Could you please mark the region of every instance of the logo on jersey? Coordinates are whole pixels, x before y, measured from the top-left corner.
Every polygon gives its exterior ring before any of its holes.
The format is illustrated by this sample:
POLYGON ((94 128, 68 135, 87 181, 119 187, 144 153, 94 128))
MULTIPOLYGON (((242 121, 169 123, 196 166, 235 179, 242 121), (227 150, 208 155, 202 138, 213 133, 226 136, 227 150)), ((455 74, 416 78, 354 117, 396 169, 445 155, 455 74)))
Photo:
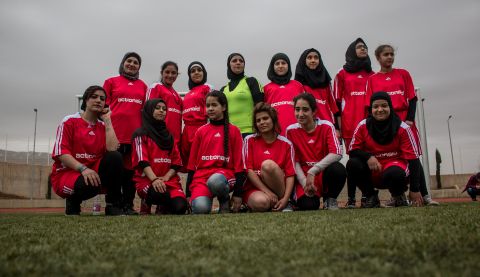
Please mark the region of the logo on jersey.
POLYGON ((284 105, 289 105, 293 106, 293 101, 280 101, 278 102, 273 103, 272 102, 271 107, 274 107, 284 105))
POLYGON ((92 129, 88 134, 91 136, 95 136, 95 134, 92 129))
POLYGON ((270 155, 270 153, 267 149, 264 153, 264 154, 269 155, 270 155))
POLYGON ((283 85, 282 85, 278 88, 282 88, 282 89, 286 87, 283 85))
POLYGON ((132 103, 141 104, 139 105, 143 104, 143 101, 139 99, 123 98, 118 98, 117 102, 122 103, 120 102, 125 102, 132 103))
POLYGON ((133 86, 134 85, 131 81, 130 83, 129 81, 128 86, 133 86))
POLYGON ((166 163, 170 164, 171 163, 171 159, 165 158, 155 158, 154 161, 154 163, 166 163))
POLYGON ((390 96, 400 95, 404 95, 404 92, 400 90, 395 91, 387 92, 390 96))
POLYGON ((218 131, 214 136, 215 137, 221 137, 221 135, 218 131))
POLYGON ((326 100, 316 99, 316 102, 321 104, 324 105, 326 104, 326 100))
POLYGON ((80 159, 92 159, 96 158, 96 155, 95 154, 83 153, 76 153, 75 156, 75 158, 80 159))
POLYGON ((229 157, 227 157, 219 155, 209 155, 207 156, 203 156, 202 155, 201 160, 206 161, 216 160, 225 161, 229 162, 229 157))
POLYGON ((389 77, 388 77, 384 80, 389 81, 392 79, 389 77))
POLYGON ((199 106, 195 106, 195 107, 188 108, 184 110, 183 109, 183 114, 185 114, 189 112, 198 111, 200 111, 200 107, 199 106))
POLYGON ((398 155, 398 152, 388 152, 384 153, 376 154, 375 157, 380 158, 384 158, 393 157, 398 155))
POLYGON ((357 78, 362 79, 363 79, 363 76, 362 75, 358 75, 357 78))
POLYGON ((352 91, 351 94, 351 96, 364 96, 366 93, 367 92, 361 91, 352 91))
POLYGON ((312 139, 311 139, 306 143, 311 144, 315 143, 316 142, 312 139))
POLYGON ((173 112, 181 114, 181 111, 177 109, 173 108, 168 108, 169 113, 170 112, 173 112))

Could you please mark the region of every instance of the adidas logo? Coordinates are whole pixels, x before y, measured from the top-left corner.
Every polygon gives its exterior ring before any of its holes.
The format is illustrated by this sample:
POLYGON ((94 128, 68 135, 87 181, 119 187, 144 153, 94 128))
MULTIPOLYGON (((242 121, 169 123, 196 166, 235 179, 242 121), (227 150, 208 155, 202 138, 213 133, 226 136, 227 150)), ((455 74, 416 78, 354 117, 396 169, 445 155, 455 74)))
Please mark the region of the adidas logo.
POLYGON ((270 155, 270 153, 267 149, 264 153, 264 154, 269 155, 270 155))
POLYGON ((362 75, 358 75, 357 78, 362 79, 364 77, 362 75))
POLYGON ((129 81, 128 86, 133 86, 133 84, 134 83, 130 82, 129 81))
POLYGON ((95 133, 92 131, 91 130, 88 134, 92 136, 95 136, 95 133))
POLYGON ((286 86, 282 85, 278 88, 286 88, 284 87, 286 86))
POLYGON ((221 137, 220 133, 218 132, 213 136, 216 137, 221 137))
POLYGON ((388 77, 384 80, 389 81, 392 79, 389 77, 388 77))
POLYGON ((306 143, 311 144, 315 143, 316 142, 312 139, 311 139, 306 143))

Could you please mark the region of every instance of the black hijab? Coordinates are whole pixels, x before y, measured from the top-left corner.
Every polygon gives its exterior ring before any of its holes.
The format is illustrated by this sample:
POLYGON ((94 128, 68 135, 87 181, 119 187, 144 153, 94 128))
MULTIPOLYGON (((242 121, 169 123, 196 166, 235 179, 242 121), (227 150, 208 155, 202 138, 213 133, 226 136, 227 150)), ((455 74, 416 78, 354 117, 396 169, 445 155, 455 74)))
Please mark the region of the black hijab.
POLYGON ((312 48, 304 51, 300 57, 296 67, 295 78, 299 82, 312 88, 322 88, 326 87, 330 84, 331 78, 327 70, 324 65, 320 54, 318 50, 312 48), (309 69, 306 64, 306 59, 307 55, 312 52, 316 52, 319 56, 320 62, 316 69, 314 70, 309 69))
POLYGON ((245 75, 244 72, 239 73, 241 74, 236 74, 232 71, 230 67, 230 63, 231 59, 235 56, 239 56, 244 60, 244 64, 245 64, 245 60, 243 56, 239 53, 233 53, 229 55, 227 59, 227 76, 230 81, 229 84, 229 89, 230 91, 234 90, 240 81, 245 75))
POLYGON ((130 57, 134 57, 138 60, 139 64, 139 68, 140 70, 141 62, 141 58, 137 53, 133 52, 129 52, 125 54, 121 62, 119 69, 119 74, 129 80, 134 81, 138 80, 139 76, 139 69, 135 75, 131 75, 127 74, 124 70, 124 64, 126 60, 130 57))
POLYGON ((343 67, 347 72, 352 73, 358 72, 364 70, 367 72, 371 72, 372 70, 371 65, 371 61, 369 55, 365 58, 359 58, 356 54, 356 45, 360 42, 366 45, 362 38, 358 38, 353 42, 351 43, 347 49, 345 56, 346 60, 346 62, 344 66, 343 67))
POLYGON ((283 53, 276 53, 272 58, 268 69, 267 74, 268 79, 274 83, 281 85, 285 85, 285 84, 289 83, 292 76, 291 66, 290 61, 287 55, 283 53), (288 65, 288 70, 286 74, 282 76, 280 76, 274 72, 274 64, 277 60, 281 60, 280 59, 285 61, 288 65))
POLYGON ((197 86, 205 84, 207 80, 207 73, 205 68, 203 64, 197 61, 195 61, 191 63, 190 64, 188 67, 188 74, 189 78, 188 85, 190 90, 197 86), (200 66, 203 72, 203 78, 201 82, 199 83, 194 83, 192 80, 190 76, 190 71, 193 66, 200 66))
POLYGON ((132 139, 134 139, 137 137, 146 135, 152 139, 157 145, 161 149, 170 151, 173 147, 173 137, 170 133, 167 128, 164 120, 157 120, 153 117, 153 113, 157 104, 160 102, 165 103, 161 98, 154 99, 148 100, 142 110, 142 127, 138 128, 133 134, 132 139))
POLYGON ((374 139, 374 141, 382 145, 386 145, 392 142, 399 129, 402 122, 399 118, 394 111, 390 96, 385 92, 374 92, 370 100, 370 104, 369 113, 366 120, 366 124, 369 135, 374 139), (381 99, 386 100, 390 108, 390 117, 383 121, 377 121, 372 115, 372 106, 374 101, 381 99))

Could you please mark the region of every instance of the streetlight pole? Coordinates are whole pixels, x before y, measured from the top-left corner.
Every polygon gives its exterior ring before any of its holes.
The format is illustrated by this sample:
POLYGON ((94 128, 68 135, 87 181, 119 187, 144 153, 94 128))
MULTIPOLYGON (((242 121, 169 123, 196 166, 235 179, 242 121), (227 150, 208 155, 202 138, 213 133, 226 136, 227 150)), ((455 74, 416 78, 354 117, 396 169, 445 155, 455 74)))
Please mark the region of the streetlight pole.
POLYGON ((35 159, 36 141, 36 137, 37 121, 38 109, 36 108, 34 108, 35 115, 34 132, 33 146, 32 165, 32 174, 31 191, 31 195, 30 199, 32 200, 33 199, 33 195, 35 179, 35 159))
POLYGON ((447 124, 449 136, 450 145, 451 155, 453 170, 454 175, 456 175, 455 171, 455 167, 453 153, 452 143, 451 136, 449 121, 449 120, 454 117, 451 115, 450 114, 447 120, 447 124))

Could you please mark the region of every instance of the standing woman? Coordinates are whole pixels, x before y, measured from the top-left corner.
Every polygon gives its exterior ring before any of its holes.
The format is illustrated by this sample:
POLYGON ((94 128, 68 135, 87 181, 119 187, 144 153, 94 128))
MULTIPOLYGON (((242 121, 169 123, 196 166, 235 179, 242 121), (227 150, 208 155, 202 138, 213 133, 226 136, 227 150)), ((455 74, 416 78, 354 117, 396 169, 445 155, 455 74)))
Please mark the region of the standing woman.
POLYGON ((173 85, 178 76, 178 66, 175 62, 167 61, 161 67, 161 79, 160 83, 155 83, 151 85, 147 93, 147 100, 151 99, 160 98, 165 101, 166 105, 168 108, 165 121, 168 130, 172 134, 176 144, 180 148, 182 124, 182 120, 183 102, 180 96, 173 87, 173 85))
POLYGON ((198 128, 207 123, 206 108, 205 109, 206 101, 206 95, 213 90, 212 85, 206 84, 207 78, 207 72, 203 64, 197 61, 193 61, 188 67, 188 71, 189 79, 188 84, 190 91, 184 96, 183 103, 183 118, 184 126, 181 138, 181 149, 180 149, 183 165, 187 167, 191 146, 196 132, 198 128))
POLYGON ((294 192, 294 197, 300 210, 315 210, 319 208, 320 204, 320 197, 323 196, 324 200, 324 208, 334 210, 338 209, 337 198, 343 188, 346 178, 346 173, 345 168, 339 161, 342 156, 343 150, 337 137, 334 126, 330 121, 317 119, 317 107, 315 99, 310 93, 303 93, 294 98, 295 115, 297 119, 298 123, 288 126, 286 133, 286 137, 293 143, 295 154, 295 168, 297 179, 294 192))
POLYGON ((66 200, 65 215, 80 215, 81 209, 81 202, 93 197, 106 189, 106 195, 105 199, 107 204, 105 210, 105 215, 123 215, 124 213, 121 203, 121 193, 120 189, 121 174, 123 167, 121 154, 115 151, 119 145, 112 123, 110 110, 105 107, 106 92, 101 86, 89 86, 83 95, 81 108, 84 112, 65 117, 58 128, 52 155, 54 162, 51 177, 52 187, 57 194, 66 200))
POLYGON ((421 165, 419 159, 419 150, 410 127, 395 114, 390 96, 385 92, 376 92, 371 96, 369 116, 357 125, 350 147, 350 158, 347 164, 348 177, 352 183, 359 187, 367 198, 364 207, 369 208, 381 207, 377 192, 374 188, 388 188, 394 201, 391 205, 396 207, 409 205, 404 192, 407 190, 408 174, 410 172, 410 199, 415 206, 423 206, 423 200, 419 190, 419 184, 421 165))
POLYGON ((227 60, 227 76, 230 81, 220 90, 226 95, 229 106, 229 119, 231 123, 239 128, 243 137, 253 133, 252 118, 254 106, 259 102, 264 101, 264 96, 262 87, 255 77, 248 77, 244 75, 245 59, 240 53, 231 53, 227 60))
MULTIPOLYGON (((375 51, 375 55, 381 67, 379 72, 369 77, 367 84, 367 99, 369 99, 375 92, 382 91, 387 92, 390 96, 393 107, 393 111, 397 114, 399 118, 411 127, 417 144, 419 147, 419 154, 422 155, 422 151, 418 131, 415 124, 415 117, 417 101, 418 100, 416 94, 411 76, 407 70, 398 68, 393 68, 395 54, 392 45, 380 45, 375 51)), ((421 165, 420 189, 426 205, 438 205, 439 203, 433 200, 428 193, 423 166, 421 165)), ((370 103, 367 101, 366 104, 367 108, 370 103)))
POLYGON ((220 205, 219 212, 229 212, 230 208, 230 198, 229 193, 233 188, 233 211, 238 212, 240 208, 242 200, 242 187, 246 178, 243 167, 242 156, 242 139, 239 128, 229 123, 228 110, 228 103, 226 97, 222 92, 217 91, 213 91, 207 94, 206 103, 207 115, 209 119, 209 123, 199 128, 196 133, 192 146, 188 165, 187 190, 187 195, 191 200, 192 212, 195 214, 203 214, 210 213, 212 209, 212 203, 213 197, 217 197, 220 205))
POLYGON ((335 126, 338 131, 338 124, 335 124, 337 113, 339 112, 331 90, 331 78, 322 61, 321 56, 318 50, 312 48, 304 51, 300 57, 296 67, 295 80, 299 81, 304 86, 304 91, 313 95, 317 104, 317 115, 319 119, 328 121, 335 125, 335 126))
MULTIPOLYGON (((255 107, 253 116, 255 121, 253 123, 256 133, 248 136, 245 139, 243 151, 243 157, 248 179, 244 189, 243 202, 247 204, 252 211, 263 212, 271 210, 276 211, 283 211, 289 204, 290 196, 293 190, 294 178, 295 174, 293 145, 290 141, 280 134, 280 127, 276 110, 266 103, 260 102, 255 107)), ((291 206, 284 211, 291 211, 291 206)))
POLYGON ((173 137, 168 130, 164 121, 167 111, 167 107, 162 99, 157 99, 147 100, 142 111, 142 127, 135 131, 132 138, 135 146, 135 150, 133 154, 133 164, 136 169, 134 178, 138 195, 142 198, 148 208, 144 211, 144 214, 150 214, 151 204, 163 207, 157 211, 166 210, 170 213, 177 214, 185 214, 188 205, 180 183, 180 179, 176 173, 182 164, 178 149, 174 142, 173 137))
POLYGON ((293 105, 293 98, 304 91, 302 84, 295 80, 291 80, 292 74, 290 61, 287 55, 283 53, 277 53, 272 58, 267 73, 268 78, 271 82, 264 87, 265 102, 271 105, 277 112, 282 135, 284 135, 287 127, 292 124, 296 123, 293 105))
MULTIPOLYGON (((368 48, 362 38, 358 38, 350 44, 345 54, 346 62, 342 69, 337 74, 334 83, 334 97, 340 109, 340 118, 336 121, 340 123, 341 131, 341 136, 348 154, 349 146, 353 136, 354 131, 359 122, 366 118, 367 113, 364 107, 366 100, 366 85, 368 77, 374 74, 371 67, 371 62, 368 53, 368 48)), ((356 187, 347 179, 348 195, 347 207, 354 208, 356 203, 355 196, 356 187)))
POLYGON ((113 77, 106 80, 103 86, 107 95, 107 102, 112 112, 112 123, 121 146, 117 150, 122 154, 124 163, 124 174, 121 181, 123 194, 123 203, 126 215, 136 215, 138 214, 134 209, 133 201, 135 197, 135 185, 133 181, 133 176, 134 172, 131 163, 131 155, 132 151, 131 142, 131 138, 134 131, 141 126, 141 110, 144 104, 147 89, 147 85, 139 78, 139 70, 141 66, 141 58, 136 52, 128 52, 123 58, 119 68, 119 76, 113 77))

